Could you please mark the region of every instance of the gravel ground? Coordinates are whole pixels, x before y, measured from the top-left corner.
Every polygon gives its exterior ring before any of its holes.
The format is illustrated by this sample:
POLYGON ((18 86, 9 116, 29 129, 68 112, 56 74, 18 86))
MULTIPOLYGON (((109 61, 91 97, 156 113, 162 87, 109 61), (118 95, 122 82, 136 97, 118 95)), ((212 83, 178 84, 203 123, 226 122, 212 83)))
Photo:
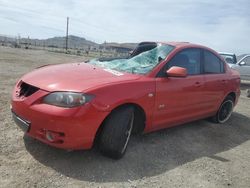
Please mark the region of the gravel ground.
POLYGON ((219 125, 203 120, 156 132, 132 138, 126 154, 123 159, 116 161, 102 156, 94 149, 87 151, 66 151, 50 147, 30 138, 24 137, 22 131, 16 126, 12 120, 9 105, 12 88, 17 80, 20 76, 41 65, 55 63, 78 62, 83 61, 83 57, 72 56, 41 51, 14 49, 0 47, 0 175, 0 187, 121 187, 237 187, 250 187, 250 98, 247 98, 244 92, 250 85, 245 83, 242 87, 242 94, 233 114, 229 121, 223 125, 219 125))

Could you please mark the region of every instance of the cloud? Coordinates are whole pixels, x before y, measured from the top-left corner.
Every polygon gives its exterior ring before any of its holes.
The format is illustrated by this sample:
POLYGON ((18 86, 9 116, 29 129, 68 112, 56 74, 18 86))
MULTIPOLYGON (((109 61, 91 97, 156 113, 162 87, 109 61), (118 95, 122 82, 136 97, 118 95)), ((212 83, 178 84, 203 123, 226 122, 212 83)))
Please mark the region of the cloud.
POLYGON ((29 36, 35 38, 44 38, 65 35, 66 17, 70 16, 70 34, 79 35, 98 42, 108 41, 129 42, 137 42, 145 40, 168 41, 188 41, 206 45, 220 51, 227 51, 239 53, 250 53, 250 37, 248 37, 250 30, 250 15, 249 11, 250 3, 248 0, 237 0, 239 1, 225 0, 218 1, 212 0, 205 0, 201 1, 195 0, 178 0, 174 1, 166 0, 100 0, 96 1, 78 0, 53 0, 55 1, 45 0, 41 1, 35 0, 27 0, 21 2, 17 0, 2 0, 0 3, 0 33, 5 34, 16 35, 19 33, 23 36, 29 36))

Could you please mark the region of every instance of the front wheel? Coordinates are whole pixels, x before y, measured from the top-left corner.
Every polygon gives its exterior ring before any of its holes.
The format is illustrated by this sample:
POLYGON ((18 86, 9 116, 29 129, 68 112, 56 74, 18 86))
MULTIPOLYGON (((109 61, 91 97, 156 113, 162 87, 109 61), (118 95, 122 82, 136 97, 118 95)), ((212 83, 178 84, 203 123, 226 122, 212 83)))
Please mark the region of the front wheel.
POLYGON ((214 117, 212 117, 212 121, 216 123, 225 123, 230 117, 233 111, 234 103, 234 101, 232 97, 230 96, 228 96, 222 103, 219 109, 214 117))
POLYGON ((116 109, 112 112, 107 118, 104 122, 103 129, 100 136, 99 144, 99 148, 101 152, 105 155, 114 159, 118 159, 122 157, 125 153, 130 137, 133 128, 134 116, 134 109, 131 107, 127 106, 116 109))

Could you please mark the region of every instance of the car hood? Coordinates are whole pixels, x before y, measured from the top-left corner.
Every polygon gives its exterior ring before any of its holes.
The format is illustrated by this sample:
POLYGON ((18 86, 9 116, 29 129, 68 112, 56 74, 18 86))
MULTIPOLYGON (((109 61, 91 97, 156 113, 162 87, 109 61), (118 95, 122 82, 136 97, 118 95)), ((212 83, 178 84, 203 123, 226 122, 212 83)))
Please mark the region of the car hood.
POLYGON ((85 63, 76 63, 72 64, 51 65, 39 68, 23 76, 21 80, 29 84, 37 87, 44 90, 49 91, 73 91, 80 92, 88 90, 88 89, 109 84, 115 82, 121 82, 138 79, 141 75, 137 75, 128 73, 120 72, 108 69, 104 69, 96 66, 85 63))

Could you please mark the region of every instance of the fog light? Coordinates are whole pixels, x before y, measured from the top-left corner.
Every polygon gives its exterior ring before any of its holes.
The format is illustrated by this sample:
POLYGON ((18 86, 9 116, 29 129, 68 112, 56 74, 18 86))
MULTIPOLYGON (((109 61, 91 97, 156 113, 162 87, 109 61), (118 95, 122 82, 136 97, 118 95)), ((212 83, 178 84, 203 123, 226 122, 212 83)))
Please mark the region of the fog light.
POLYGON ((48 131, 46 131, 46 139, 51 142, 53 142, 55 138, 52 132, 48 131))

